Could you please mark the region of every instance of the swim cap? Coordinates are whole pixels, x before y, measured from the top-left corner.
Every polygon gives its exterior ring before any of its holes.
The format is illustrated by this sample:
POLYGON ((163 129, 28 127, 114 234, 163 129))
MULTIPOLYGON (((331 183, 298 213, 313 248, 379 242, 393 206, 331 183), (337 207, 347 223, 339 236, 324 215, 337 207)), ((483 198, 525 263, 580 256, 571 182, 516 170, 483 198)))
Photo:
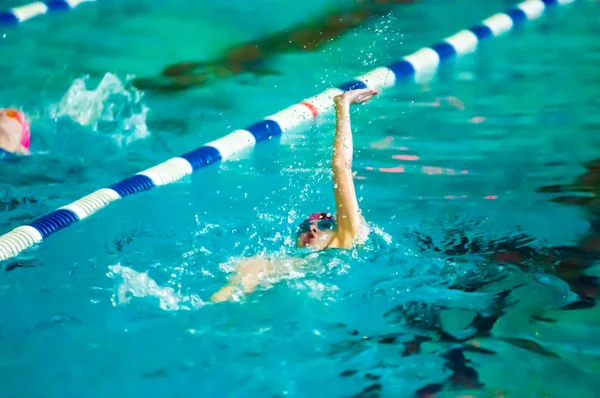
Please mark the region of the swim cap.
POLYGON ((317 213, 313 213, 305 220, 308 221, 328 220, 333 220, 334 218, 333 216, 327 213, 323 212, 319 212, 317 213))

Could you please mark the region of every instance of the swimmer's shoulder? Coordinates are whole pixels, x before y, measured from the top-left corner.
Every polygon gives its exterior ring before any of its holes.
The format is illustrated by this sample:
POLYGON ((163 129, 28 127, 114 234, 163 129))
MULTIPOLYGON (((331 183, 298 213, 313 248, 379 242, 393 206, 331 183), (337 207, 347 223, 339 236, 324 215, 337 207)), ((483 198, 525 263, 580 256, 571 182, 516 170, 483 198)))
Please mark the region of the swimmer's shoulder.
POLYGON ((358 232, 353 238, 345 240, 337 234, 333 238, 331 243, 328 245, 327 249, 344 249, 348 250, 358 248, 365 244, 369 237, 370 233, 370 228, 367 222, 361 214, 361 220, 358 232))

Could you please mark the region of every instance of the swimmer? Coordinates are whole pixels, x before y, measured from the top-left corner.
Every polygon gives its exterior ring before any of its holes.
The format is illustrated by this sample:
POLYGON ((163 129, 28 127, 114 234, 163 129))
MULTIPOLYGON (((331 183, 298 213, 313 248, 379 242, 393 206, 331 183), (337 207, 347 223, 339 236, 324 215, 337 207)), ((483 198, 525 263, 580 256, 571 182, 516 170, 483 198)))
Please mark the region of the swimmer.
MULTIPOLYGON (((313 213, 299 225, 296 237, 296 247, 301 248, 306 248, 318 251, 335 248, 342 249, 351 249, 357 242, 365 222, 361 214, 356 195, 352 173, 353 143, 350 119, 350 105, 365 103, 379 93, 375 90, 368 88, 348 91, 335 97, 336 123, 332 162, 334 194, 337 214, 333 215, 323 212, 313 213)), ((255 257, 243 260, 238 264, 236 272, 227 285, 213 295, 210 301, 217 302, 231 300, 239 288, 244 293, 250 293, 255 290, 264 276, 271 275, 278 271, 277 264, 264 258, 255 257)))
POLYGON ((0 108, 0 158, 8 156, 12 154, 25 155, 29 155, 30 137, 30 126, 23 113, 17 110, 0 108))

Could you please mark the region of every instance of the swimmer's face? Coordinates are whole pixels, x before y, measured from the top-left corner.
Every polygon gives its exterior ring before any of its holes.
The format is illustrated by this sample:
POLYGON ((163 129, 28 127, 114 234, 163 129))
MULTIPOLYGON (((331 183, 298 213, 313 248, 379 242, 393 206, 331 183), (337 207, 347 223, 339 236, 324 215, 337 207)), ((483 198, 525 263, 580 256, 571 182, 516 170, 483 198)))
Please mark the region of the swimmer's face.
POLYGON ((321 250, 328 246, 334 236, 334 229, 335 225, 334 221, 326 219, 321 220, 305 220, 299 227, 297 238, 297 247, 302 248, 309 248, 317 250, 321 250))
POLYGON ((1 148, 9 152, 15 153, 20 152, 20 144, 22 132, 21 124, 14 118, 10 116, 4 109, 0 109, 0 148, 1 148))

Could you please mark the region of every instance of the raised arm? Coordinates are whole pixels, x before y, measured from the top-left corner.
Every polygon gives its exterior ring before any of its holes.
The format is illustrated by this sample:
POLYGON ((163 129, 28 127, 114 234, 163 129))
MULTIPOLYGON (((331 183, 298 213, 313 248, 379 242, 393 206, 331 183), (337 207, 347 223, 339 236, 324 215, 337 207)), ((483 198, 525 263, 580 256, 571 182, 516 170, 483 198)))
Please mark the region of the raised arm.
POLYGON ((230 279, 228 283, 217 292, 212 295, 211 302, 221 302, 231 300, 238 289, 241 293, 252 293, 258 286, 262 278, 271 274, 274 270, 273 264, 266 259, 257 257, 243 259, 237 266, 235 273, 230 279))
POLYGON ((336 127, 332 162, 334 190, 336 207, 337 230, 336 234, 341 247, 350 248, 359 231, 361 219, 355 191, 352 172, 353 146, 350 118, 350 105, 364 103, 377 94, 376 90, 367 88, 349 91, 339 95, 334 98, 336 113, 336 127))
POLYGON ((273 283, 277 280, 277 275, 282 275, 295 270, 302 264, 304 260, 297 258, 274 258, 252 257, 241 260, 237 266, 234 275, 230 278, 229 282, 218 291, 212 295, 211 300, 214 303, 232 300, 237 293, 249 294, 255 291, 261 285, 273 283))

